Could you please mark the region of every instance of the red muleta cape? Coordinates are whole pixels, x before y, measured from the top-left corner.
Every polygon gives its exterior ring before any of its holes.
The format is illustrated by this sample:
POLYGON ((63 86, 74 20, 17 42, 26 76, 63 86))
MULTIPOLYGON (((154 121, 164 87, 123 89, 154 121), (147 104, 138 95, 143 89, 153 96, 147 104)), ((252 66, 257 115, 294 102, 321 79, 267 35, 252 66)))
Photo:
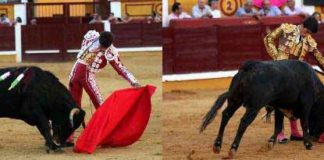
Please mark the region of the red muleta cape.
POLYGON ((84 130, 79 137, 74 148, 74 152, 80 153, 84 152, 89 154, 93 153, 97 146, 108 147, 120 147, 130 145, 137 141, 143 133, 148 123, 151 111, 151 97, 155 91, 156 87, 148 85, 140 88, 132 88, 115 91, 112 95, 108 97, 105 101, 96 111, 89 122, 84 130))

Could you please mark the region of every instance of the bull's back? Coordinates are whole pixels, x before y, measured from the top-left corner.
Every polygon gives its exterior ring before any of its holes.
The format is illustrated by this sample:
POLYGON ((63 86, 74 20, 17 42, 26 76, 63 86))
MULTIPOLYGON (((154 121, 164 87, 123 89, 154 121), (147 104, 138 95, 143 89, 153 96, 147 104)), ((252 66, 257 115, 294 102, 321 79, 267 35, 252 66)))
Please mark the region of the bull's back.
POLYGON ((19 118, 20 114, 20 112, 26 99, 28 99, 36 95, 31 95, 29 91, 33 89, 30 88, 35 88, 36 85, 41 85, 41 80, 37 80, 42 78, 41 77, 42 71, 43 72, 41 68, 30 66, 32 67, 16 67, 4 68, 0 69, 0 75, 2 75, 7 72, 10 72, 11 75, 6 79, 5 80, 0 82, 0 117, 2 117, 19 118), (9 89, 12 84, 15 80, 22 72, 25 76, 23 78, 15 87, 10 90, 9 89))
POLYGON ((276 99, 283 100, 288 99, 293 101, 297 99, 300 93, 306 88, 311 88, 312 91, 316 87, 312 85, 316 76, 313 70, 308 64, 295 60, 283 60, 281 61, 248 61, 242 64, 237 75, 233 79, 232 86, 239 86, 241 94, 248 98, 253 98, 276 99))

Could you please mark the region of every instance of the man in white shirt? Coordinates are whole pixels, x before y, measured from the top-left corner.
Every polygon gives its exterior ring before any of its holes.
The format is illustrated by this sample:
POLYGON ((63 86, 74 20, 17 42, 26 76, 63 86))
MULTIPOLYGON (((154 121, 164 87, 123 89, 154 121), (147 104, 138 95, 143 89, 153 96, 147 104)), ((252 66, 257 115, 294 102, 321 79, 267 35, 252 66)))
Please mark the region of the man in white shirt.
POLYGON ((168 22, 167 26, 169 26, 170 20, 176 19, 180 19, 191 18, 191 16, 185 12, 184 13, 181 5, 181 3, 177 2, 175 2, 172 7, 172 12, 169 16, 168 18, 168 22))
POLYGON ((304 15, 306 16, 307 14, 304 10, 303 12, 303 8, 295 5, 295 0, 287 0, 287 3, 283 10, 285 15, 291 16, 292 15, 304 15))
POLYGON ((216 0, 212 0, 210 4, 211 6, 211 12, 212 18, 221 18, 221 13, 219 9, 218 8, 218 1, 216 0))
POLYGON ((206 1, 204 0, 198 0, 198 4, 193 7, 192 10, 192 14, 194 18, 204 18, 211 17, 211 10, 209 6, 207 4, 206 6, 206 1))

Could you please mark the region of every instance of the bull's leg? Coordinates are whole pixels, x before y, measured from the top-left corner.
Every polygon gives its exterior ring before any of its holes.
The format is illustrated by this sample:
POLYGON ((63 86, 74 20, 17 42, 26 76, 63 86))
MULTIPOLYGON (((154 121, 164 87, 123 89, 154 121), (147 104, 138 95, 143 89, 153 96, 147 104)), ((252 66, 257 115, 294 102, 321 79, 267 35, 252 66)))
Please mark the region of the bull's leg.
MULTIPOLYGON (((59 151, 59 149, 58 145, 55 144, 53 140, 50 132, 50 128, 48 124, 48 120, 44 115, 40 114, 38 114, 38 123, 36 125, 38 129, 45 139, 46 142, 45 143, 49 149, 55 151, 59 151)), ((46 151, 49 152, 49 150, 46 151)))
POLYGON ((229 152, 229 157, 227 157, 231 159, 235 157, 234 156, 240 144, 241 139, 248 126, 253 122, 257 115, 260 109, 261 108, 253 108, 247 107, 246 113, 244 115, 241 120, 236 136, 233 143, 232 142, 231 148, 229 152))
POLYGON ((218 135, 216 139, 215 140, 214 147, 213 145, 213 150, 215 153, 219 153, 220 152, 223 138, 224 131, 227 124, 230 119, 240 106, 240 103, 236 103, 232 101, 229 100, 227 108, 222 112, 222 117, 221 124, 220 126, 218 135))
POLYGON ((304 146, 307 148, 305 149, 311 150, 312 148, 311 135, 310 137, 309 130, 309 116, 311 108, 309 105, 308 107, 304 107, 302 111, 301 118, 300 117, 303 132, 304 144, 304 146))
POLYGON ((282 131, 283 127, 283 125, 284 115, 277 109, 275 109, 275 120, 274 133, 270 138, 268 141, 268 145, 269 149, 273 148, 274 143, 275 144, 278 134, 282 131))

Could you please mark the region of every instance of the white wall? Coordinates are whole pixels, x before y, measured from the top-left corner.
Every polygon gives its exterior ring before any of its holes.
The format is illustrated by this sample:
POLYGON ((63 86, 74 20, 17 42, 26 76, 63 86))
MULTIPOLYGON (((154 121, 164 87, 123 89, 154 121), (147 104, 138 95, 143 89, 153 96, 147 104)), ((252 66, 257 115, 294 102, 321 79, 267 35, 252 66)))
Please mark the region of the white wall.
POLYGON ((25 25, 26 25, 27 21, 26 4, 22 3, 23 4, 15 4, 14 7, 14 19, 18 18, 16 17, 21 17, 22 21, 22 24, 25 25))
POLYGON ((116 18, 117 17, 121 17, 122 16, 121 11, 122 10, 121 7, 121 2, 111 2, 111 12, 113 12, 116 18))
POLYGON ((169 16, 168 9, 169 6, 168 5, 168 0, 162 0, 163 5, 162 8, 162 16, 163 20, 162 25, 163 27, 167 27, 168 23, 168 14, 169 16))
POLYGON ((303 4, 303 0, 295 0, 297 6, 302 6, 304 9, 308 14, 312 14, 315 10, 315 7, 313 6, 304 6, 303 4))

